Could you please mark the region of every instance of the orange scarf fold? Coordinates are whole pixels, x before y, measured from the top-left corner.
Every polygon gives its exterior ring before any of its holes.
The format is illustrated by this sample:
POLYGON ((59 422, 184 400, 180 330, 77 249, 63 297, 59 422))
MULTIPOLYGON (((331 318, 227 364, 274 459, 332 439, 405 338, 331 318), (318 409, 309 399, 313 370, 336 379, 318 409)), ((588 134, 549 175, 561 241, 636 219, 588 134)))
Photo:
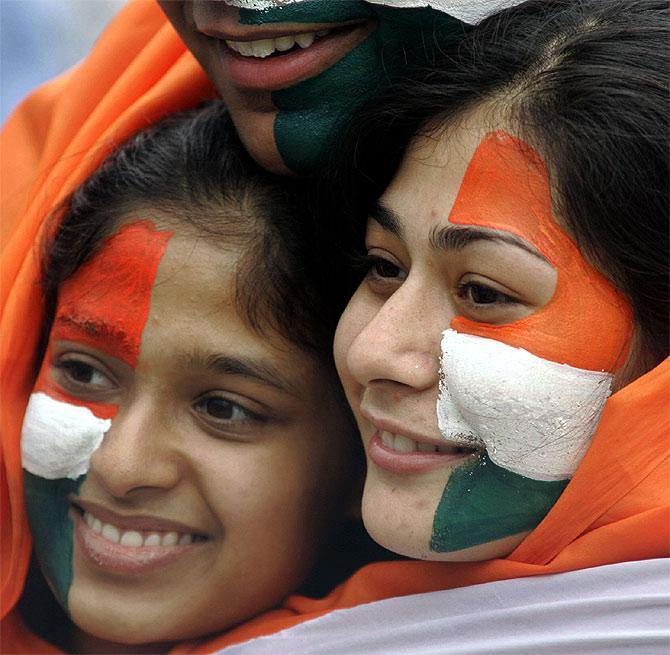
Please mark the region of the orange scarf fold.
MULTIPOLYGON (((134 0, 116 17, 85 61, 35 92, 11 116, 2 134, 0 190, 2 194, 0 300, 2 309, 0 332, 0 429, 1 587, 3 652, 59 652, 38 642, 12 612, 22 590, 32 548, 24 507, 19 442, 24 411, 34 380, 34 358, 42 316, 37 246, 49 212, 84 180, 112 148, 127 136, 167 114, 193 106, 216 92, 152 0, 134 0)), ((173 652, 206 652, 259 635, 269 634, 333 610, 400 595, 425 592, 518 577, 562 572, 614 563, 667 556, 670 542, 669 484, 670 408, 670 359, 609 398, 593 443, 570 484, 546 518, 508 558, 477 563, 381 562, 364 567, 322 600, 292 596, 279 608, 265 613, 213 640, 179 645, 173 652)))

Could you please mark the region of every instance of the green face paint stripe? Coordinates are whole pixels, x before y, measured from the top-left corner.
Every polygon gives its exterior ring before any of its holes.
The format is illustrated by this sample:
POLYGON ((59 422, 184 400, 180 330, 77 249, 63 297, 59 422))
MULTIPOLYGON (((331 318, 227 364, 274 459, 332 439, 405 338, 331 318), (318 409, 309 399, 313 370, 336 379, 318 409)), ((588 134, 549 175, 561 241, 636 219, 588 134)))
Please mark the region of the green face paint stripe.
POLYGON ((70 493, 77 494, 86 476, 82 476, 75 481, 68 479, 49 480, 35 476, 24 470, 24 481, 27 512, 35 551, 46 578, 55 586, 55 592, 61 605, 68 611, 68 594, 72 583, 73 523, 68 514, 70 506, 67 498, 70 493))
POLYGON ((432 60, 435 53, 434 43, 444 43, 448 36, 462 33, 464 28, 462 23, 448 15, 429 8, 403 9, 372 6, 364 2, 324 2, 320 0, 261 11, 240 9, 240 22, 246 24, 259 24, 271 22, 325 23, 377 17, 379 25, 369 37, 322 74, 287 88, 272 93, 272 100, 278 111, 274 125, 275 142, 285 165, 296 173, 314 175, 328 161, 328 157, 352 112, 365 101, 370 99, 408 66, 432 60))
POLYGON ((352 20, 369 18, 374 16, 374 12, 369 5, 361 0, 354 0, 331 2, 325 2, 321 0, 313 0, 265 10, 240 9, 239 23, 249 25, 256 25, 271 22, 278 23, 282 22, 305 23, 338 23, 352 20))
POLYGON ((536 527, 559 498, 569 481, 539 481, 530 479, 499 467, 485 455, 475 462, 458 468, 452 474, 444 490, 434 516, 430 546, 433 552, 451 552, 478 545, 530 530, 536 527))

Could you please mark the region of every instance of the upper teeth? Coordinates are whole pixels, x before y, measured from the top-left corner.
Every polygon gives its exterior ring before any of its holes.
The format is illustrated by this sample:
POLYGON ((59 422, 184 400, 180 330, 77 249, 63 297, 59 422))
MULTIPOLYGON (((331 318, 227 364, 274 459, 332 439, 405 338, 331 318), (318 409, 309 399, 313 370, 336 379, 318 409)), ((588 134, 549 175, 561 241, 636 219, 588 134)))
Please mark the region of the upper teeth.
POLYGON ((299 34, 280 36, 282 37, 256 40, 252 41, 238 41, 226 40, 225 42, 229 48, 246 57, 250 57, 265 58, 277 51, 284 52, 293 48, 296 44, 302 48, 307 48, 312 45, 316 38, 328 34, 329 30, 321 30, 319 31, 299 34))
POLYGON ((105 539, 111 542, 126 546, 134 547, 151 546, 164 546, 187 545, 193 542, 193 535, 188 533, 179 533, 174 531, 164 532, 151 531, 143 532, 132 530, 124 530, 110 523, 104 523, 88 512, 84 512, 83 516, 86 523, 91 530, 105 539))
POLYGON ((410 452, 414 451, 431 452, 437 452, 455 454, 467 452, 473 450, 466 447, 461 447, 448 444, 440 445, 436 445, 418 442, 407 437, 386 431, 380 430, 379 432, 380 438, 383 444, 390 449, 400 452, 410 452))

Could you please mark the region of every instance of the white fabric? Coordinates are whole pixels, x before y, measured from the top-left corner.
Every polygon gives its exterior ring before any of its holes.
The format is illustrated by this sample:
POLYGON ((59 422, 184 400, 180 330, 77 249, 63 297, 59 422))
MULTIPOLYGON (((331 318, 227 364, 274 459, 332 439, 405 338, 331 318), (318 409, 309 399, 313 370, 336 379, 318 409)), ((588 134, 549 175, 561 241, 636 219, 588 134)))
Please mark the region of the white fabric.
POLYGON ((611 565, 567 573, 495 582, 451 590, 395 598, 337 611, 270 636, 258 638, 217 651, 221 655, 665 655, 670 652, 670 567, 668 560, 661 559, 611 565))
MULTIPOLYGON (((448 14, 468 24, 476 24, 488 16, 507 7, 519 4, 524 0, 366 0, 372 4, 379 4, 397 8, 406 8, 429 7, 448 14)), ((225 0, 227 4, 244 9, 265 10, 279 6, 300 3, 308 0, 225 0)), ((325 2, 334 0, 321 0, 325 2)))
POLYGON ((24 419, 21 438, 22 464, 24 469, 37 476, 47 479, 56 479, 69 478, 75 480, 88 471, 91 454, 99 447, 106 432, 111 426, 111 420, 98 418, 86 407, 77 406, 56 400, 41 392, 31 394, 24 419))
POLYGON ((496 340, 460 333, 448 328, 443 334, 437 415, 440 432, 446 440, 467 446, 486 449, 489 458, 499 466, 531 479, 547 481, 571 479, 588 448, 611 390, 612 375, 606 372, 585 370, 541 358, 523 349, 513 347, 496 340))

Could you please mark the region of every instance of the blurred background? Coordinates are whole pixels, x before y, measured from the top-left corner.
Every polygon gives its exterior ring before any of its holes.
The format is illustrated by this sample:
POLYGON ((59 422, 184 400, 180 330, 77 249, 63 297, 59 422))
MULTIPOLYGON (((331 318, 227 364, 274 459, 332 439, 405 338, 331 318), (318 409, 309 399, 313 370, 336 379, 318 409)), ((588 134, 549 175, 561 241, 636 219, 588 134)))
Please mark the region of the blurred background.
POLYGON ((105 26, 127 0, 0 0, 0 118, 3 123, 16 106, 31 90, 69 68, 85 56, 105 26))

